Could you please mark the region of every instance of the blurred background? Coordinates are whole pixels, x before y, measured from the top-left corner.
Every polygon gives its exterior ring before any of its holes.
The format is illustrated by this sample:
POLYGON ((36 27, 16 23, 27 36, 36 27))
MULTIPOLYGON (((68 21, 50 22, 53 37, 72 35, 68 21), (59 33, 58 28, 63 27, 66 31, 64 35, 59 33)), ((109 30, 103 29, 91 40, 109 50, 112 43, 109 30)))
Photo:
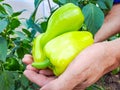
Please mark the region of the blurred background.
MULTIPOLYGON (((19 16, 21 17, 28 18, 30 16, 34 9, 34 0, 5 0, 6 3, 10 4, 13 8, 14 11, 19 11, 23 9, 26 9, 26 11, 19 16)), ((48 0, 44 0, 43 0, 39 7, 36 17, 40 18, 41 17, 45 17, 43 16, 48 17, 50 15, 50 11, 49 7, 48 0)), ((50 2, 50 5, 53 7, 58 6, 56 4, 51 1, 53 0, 49 0, 50 2)))

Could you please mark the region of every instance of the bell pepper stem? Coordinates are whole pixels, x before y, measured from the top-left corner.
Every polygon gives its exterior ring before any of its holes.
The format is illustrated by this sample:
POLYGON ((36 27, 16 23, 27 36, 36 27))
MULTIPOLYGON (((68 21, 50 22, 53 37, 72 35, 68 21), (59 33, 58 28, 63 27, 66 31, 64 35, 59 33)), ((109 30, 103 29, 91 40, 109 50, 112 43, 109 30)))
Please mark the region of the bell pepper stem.
POLYGON ((44 60, 46 61, 40 62, 34 62, 33 61, 32 66, 38 69, 46 69, 50 64, 50 63, 49 59, 44 60))

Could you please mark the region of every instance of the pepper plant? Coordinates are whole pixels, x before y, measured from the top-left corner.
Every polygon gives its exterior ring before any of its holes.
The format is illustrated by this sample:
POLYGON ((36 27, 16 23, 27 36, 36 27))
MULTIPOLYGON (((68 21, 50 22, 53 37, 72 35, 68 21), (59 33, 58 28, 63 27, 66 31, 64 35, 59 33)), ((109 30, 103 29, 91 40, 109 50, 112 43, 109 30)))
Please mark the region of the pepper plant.
MULTIPOLYGON (((14 12, 12 8, 9 4, 2 2, 5 0, 0 0, 0 86, 0 90, 37 90, 38 88, 38 86, 34 84, 27 79, 25 77, 23 74, 24 68, 25 70, 25 66, 21 61, 23 57, 26 53, 29 54, 31 54, 32 46, 33 39, 35 38, 37 33, 44 33, 46 30, 49 18, 51 17, 54 11, 56 11, 57 8, 52 7, 50 2, 51 1, 47 0, 49 5, 50 10, 50 14, 49 17, 43 17, 43 19, 42 20, 37 18, 36 17, 37 12, 39 12, 38 9, 39 5, 45 0, 34 0, 34 6, 35 8, 29 19, 23 19, 19 18, 19 16, 22 12, 23 14, 25 10, 17 11, 19 12, 14 12)), ((58 5, 58 8, 68 3, 72 3, 80 7, 83 13, 85 18, 84 23, 81 28, 80 30, 90 31, 94 36, 96 32, 97 32, 103 23, 104 19, 105 16, 112 7, 113 3, 113 0, 54 0, 52 1, 58 5)), ((104 88, 98 85, 95 84, 87 88, 87 90, 105 90, 104 88)), ((119 35, 118 35, 114 37, 117 38, 118 38, 119 35)), ((112 38, 108 39, 110 40, 114 39, 112 38)))

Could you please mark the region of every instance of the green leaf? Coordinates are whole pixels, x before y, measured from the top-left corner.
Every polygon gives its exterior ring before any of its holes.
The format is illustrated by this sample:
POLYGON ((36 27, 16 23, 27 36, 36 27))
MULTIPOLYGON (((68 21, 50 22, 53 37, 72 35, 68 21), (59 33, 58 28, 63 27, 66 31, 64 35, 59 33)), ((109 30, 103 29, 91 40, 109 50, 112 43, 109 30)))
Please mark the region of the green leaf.
POLYGON ((0 2, 3 1, 5 0, 0 0, 0 2))
POLYGON ((108 8, 109 9, 111 9, 113 5, 113 1, 115 0, 104 0, 106 5, 108 8))
POLYGON ((60 4, 58 3, 64 4, 69 3, 73 3, 77 5, 78 5, 78 1, 80 0, 53 0, 54 2, 60 4))
POLYGON ((13 14, 13 10, 11 6, 9 4, 5 3, 3 3, 3 6, 8 14, 11 15, 13 14))
POLYGON ((14 87, 15 89, 14 83, 13 76, 12 72, 6 71, 2 72, 1 71, 0 78, 0 90, 15 90, 14 87))
POLYGON ((7 19, 3 19, 1 20, 0 21, 0 33, 6 28, 8 24, 8 20, 7 19))
POLYGON ((16 12, 15 11, 12 15, 12 17, 16 17, 20 15, 25 11, 27 10, 25 8, 24 10, 16 12))
POLYGON ((108 9, 104 1, 105 0, 97 0, 97 2, 100 8, 103 9, 108 9))
POLYGON ((34 4, 35 8, 38 8, 39 4, 44 0, 34 0, 34 4))
POLYGON ((21 83, 24 87, 28 87, 29 85, 29 80, 23 75, 21 75, 20 79, 21 83))
POLYGON ((24 56, 24 55, 28 53, 28 50, 25 48, 21 47, 17 49, 17 52, 18 58, 22 59, 24 56))
POLYGON ((25 34, 23 32, 19 31, 14 31, 17 36, 21 38, 19 39, 23 39, 22 40, 26 38, 25 34))
POLYGON ((115 0, 97 0, 97 2, 100 8, 102 9, 106 9, 110 10, 112 8, 113 4, 113 1, 115 0))
POLYGON ((43 32, 45 32, 47 28, 47 23, 49 22, 45 21, 40 24, 43 32))
POLYGON ((22 31, 29 37, 31 34, 29 30, 23 28, 22 31))
POLYGON ((9 24, 9 25, 11 29, 12 30, 13 30, 18 27, 19 27, 21 23, 20 23, 19 19, 15 18, 12 18, 9 24))
POLYGON ((85 23, 88 29, 92 34, 93 32, 93 35, 97 32, 103 23, 104 19, 104 14, 101 10, 101 9, 95 6, 94 4, 90 3, 91 4, 87 4, 87 5, 83 7, 82 11, 85 17, 85 23))
POLYGON ((40 32, 38 33, 43 33, 43 31, 39 25, 37 24, 30 18, 31 19, 27 20, 27 22, 28 28, 32 28, 34 30, 40 32))
POLYGON ((0 60, 4 62, 6 60, 7 52, 7 43, 6 39, 5 39, 2 37, 0 37, 0 60))

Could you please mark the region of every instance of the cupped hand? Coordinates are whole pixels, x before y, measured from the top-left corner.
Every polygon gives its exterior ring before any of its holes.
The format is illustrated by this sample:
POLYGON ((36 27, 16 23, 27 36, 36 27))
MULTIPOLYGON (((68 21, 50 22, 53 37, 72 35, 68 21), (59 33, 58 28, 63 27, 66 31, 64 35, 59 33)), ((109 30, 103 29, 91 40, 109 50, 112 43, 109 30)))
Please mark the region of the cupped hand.
POLYGON ((22 60, 24 64, 25 62, 26 66, 27 64, 26 69, 24 72, 24 75, 31 81, 35 83, 41 87, 48 83, 49 82, 55 79, 56 78, 53 73, 50 69, 40 70, 37 69, 31 66, 31 65, 33 61, 33 59, 31 55, 27 54, 26 54, 22 60))

